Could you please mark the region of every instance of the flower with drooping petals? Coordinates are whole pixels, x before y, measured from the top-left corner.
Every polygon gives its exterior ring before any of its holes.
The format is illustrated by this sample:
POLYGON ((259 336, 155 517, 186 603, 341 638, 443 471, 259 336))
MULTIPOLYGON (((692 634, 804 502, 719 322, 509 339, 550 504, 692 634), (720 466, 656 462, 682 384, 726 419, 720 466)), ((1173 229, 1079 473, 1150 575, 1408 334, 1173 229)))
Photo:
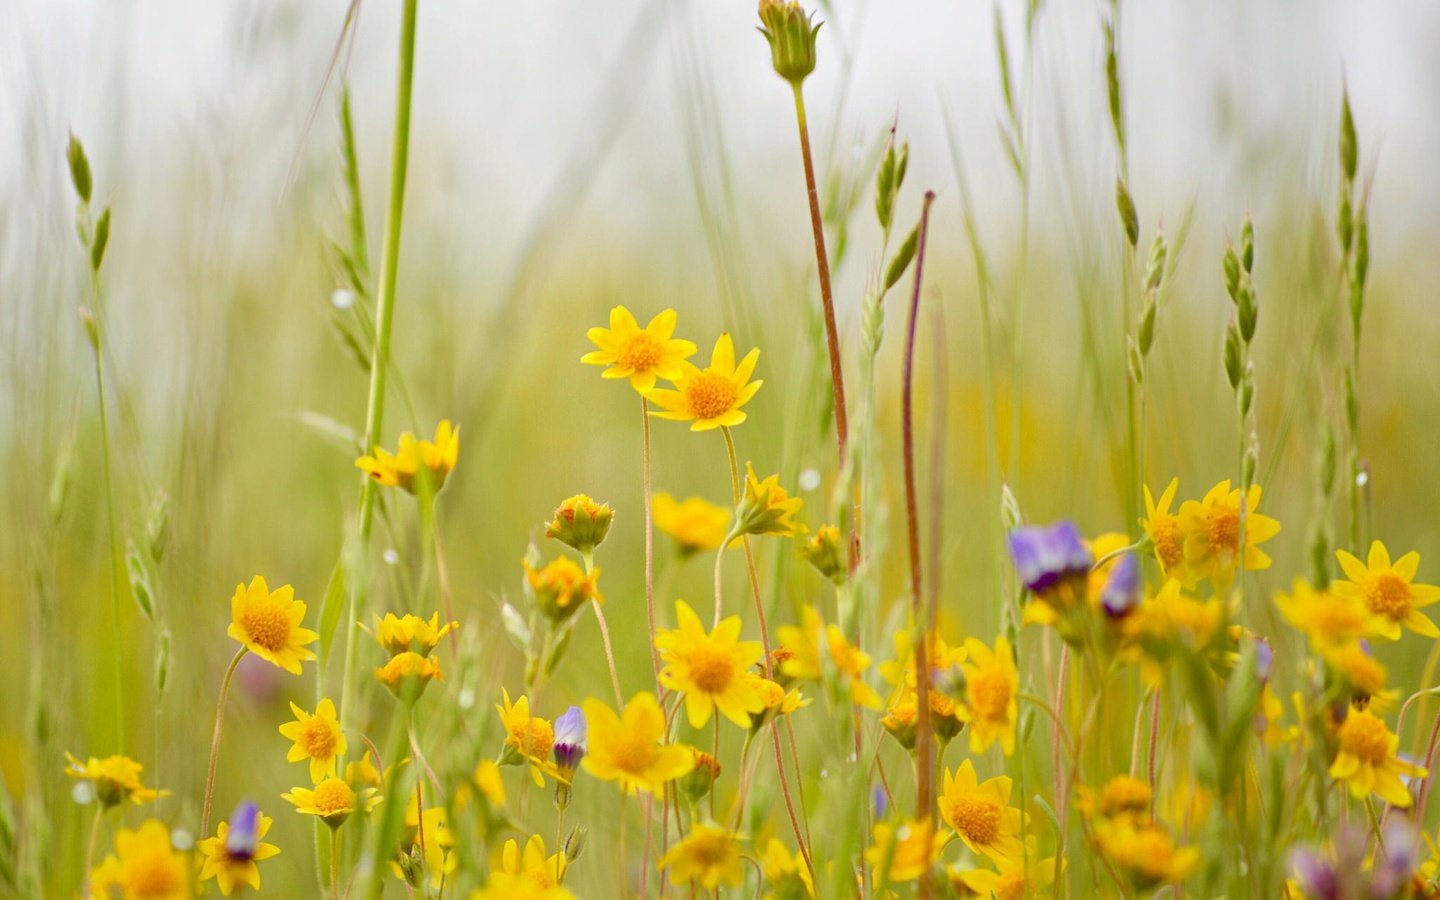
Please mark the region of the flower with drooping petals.
POLYGON ((451 420, 445 419, 438 423, 433 441, 416 438, 408 431, 401 434, 397 451, 394 455, 377 446, 372 454, 357 458, 355 465, 383 486, 398 486, 412 494, 417 494, 417 488, 427 489, 432 493, 438 493, 458 461, 459 439, 459 428, 452 425, 451 420), (427 483, 422 486, 422 477, 427 483))

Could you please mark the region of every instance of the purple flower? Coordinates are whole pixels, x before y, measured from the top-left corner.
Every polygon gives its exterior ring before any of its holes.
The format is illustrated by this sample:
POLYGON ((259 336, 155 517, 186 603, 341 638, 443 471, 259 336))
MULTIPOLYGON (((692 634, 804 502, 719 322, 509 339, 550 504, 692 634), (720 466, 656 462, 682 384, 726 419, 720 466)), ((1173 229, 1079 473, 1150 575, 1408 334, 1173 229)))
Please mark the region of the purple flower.
POLYGON ((571 706, 566 712, 556 719, 555 723, 553 751, 557 767, 568 778, 575 770, 586 753, 586 719, 578 706, 571 706))
POLYGON ((1087 575, 1093 559, 1076 525, 1072 521, 1066 520, 1047 527, 1024 527, 1016 529, 1009 534, 1010 551, 1020 579, 1030 591, 1042 594, 1065 578, 1087 575))
POLYGON ((1306 897, 1312 897, 1318 900, 1338 900, 1340 893, 1340 878, 1333 863, 1311 848, 1295 849, 1291 855, 1291 866, 1297 882, 1306 897))
POLYGON ((1273 663, 1273 649, 1267 639, 1258 636, 1255 640, 1255 669, 1257 677, 1263 682, 1269 679, 1273 663))
POLYGON ((1142 577, 1139 561, 1134 554, 1126 553, 1115 562, 1101 591, 1100 602, 1106 614, 1112 618, 1122 618, 1134 610, 1139 603, 1142 584, 1142 577))
POLYGON ((258 837, 257 831, 259 816, 258 806, 252 801, 246 800, 239 804, 228 821, 225 848, 227 856, 232 860, 244 862, 253 859, 256 849, 258 837))
POLYGON ((871 796, 871 806, 872 818, 877 819, 884 819, 888 809, 887 794, 882 786, 877 785, 872 789, 871 796))

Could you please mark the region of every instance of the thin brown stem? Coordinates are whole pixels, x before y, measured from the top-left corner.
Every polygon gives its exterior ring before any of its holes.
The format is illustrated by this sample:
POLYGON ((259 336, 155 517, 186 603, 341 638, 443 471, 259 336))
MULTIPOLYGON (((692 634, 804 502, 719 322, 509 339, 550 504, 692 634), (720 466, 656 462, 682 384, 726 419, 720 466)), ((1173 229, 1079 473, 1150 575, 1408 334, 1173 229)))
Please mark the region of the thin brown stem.
POLYGON ((654 642, 656 633, 653 567, 653 526, 651 464, 651 443, 649 421, 648 401, 642 395, 643 471, 644 547, 645 569, 645 592, 650 655, 655 676, 657 698, 661 695, 660 673, 661 667, 659 655, 654 642))
POLYGON ((616 703, 616 709, 624 710, 624 702, 619 680, 607 622, 601 605, 597 602, 593 604, 602 639, 603 646, 616 703))
POLYGON ((215 777, 225 709, 225 704, 229 687, 239 663, 249 650, 242 645, 232 659, 222 679, 217 705, 203 806, 200 834, 203 837, 209 835, 209 823, 212 806, 215 777))
MULTIPOLYGON (((935 196, 933 191, 926 193, 918 232, 914 282, 908 318, 902 380, 902 426, 912 619, 918 634, 913 641, 917 699, 918 727, 916 751, 917 779, 916 818, 930 816, 933 793, 932 733, 929 700, 930 665, 929 660, 929 618, 923 609, 921 549, 920 545, 914 445, 913 411, 914 358, 919 305, 923 281, 923 270, 930 209, 935 196)), ((928 867, 920 875, 919 896, 924 899, 933 895, 933 876, 928 867)))
POLYGON ((1433 781, 1433 772, 1432 767, 1437 741, 1440 737, 1440 715, 1438 713, 1429 736, 1424 765, 1427 774, 1422 784, 1415 812, 1415 822, 1423 823, 1428 798, 1433 781))

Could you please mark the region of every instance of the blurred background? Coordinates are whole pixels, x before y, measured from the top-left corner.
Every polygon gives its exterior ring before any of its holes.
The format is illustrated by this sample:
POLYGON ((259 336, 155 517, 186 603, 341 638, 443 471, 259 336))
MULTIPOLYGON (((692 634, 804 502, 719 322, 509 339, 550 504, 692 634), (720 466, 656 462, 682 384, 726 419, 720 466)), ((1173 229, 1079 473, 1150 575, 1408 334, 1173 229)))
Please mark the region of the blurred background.
MULTIPOLYGON (((11 477, 0 481, 0 627, 13 649, 0 655, 0 772, 12 794, 49 810, 59 858, 78 870, 84 824, 70 811, 60 752, 105 756, 115 748, 105 505, 93 363, 76 309, 92 301, 64 154, 68 131, 85 141, 98 204, 114 208, 102 284, 118 521, 138 542, 158 492, 168 497, 170 540, 152 584, 173 641, 168 684, 153 731, 155 627, 126 599, 128 750, 175 796, 166 815, 194 826, 217 681, 232 647, 224 634, 233 587, 259 573, 318 606, 358 495, 352 434, 364 424, 366 374, 339 336, 344 279, 332 243, 346 233, 337 87, 349 83, 372 260, 378 261, 393 112, 397 5, 364 3, 352 44, 334 61, 348 4, 336 0, 210 3, 0 0, 0 454, 11 477)), ((599 559, 629 689, 647 680, 641 563, 640 450, 634 396, 580 364, 585 330, 622 302, 642 318, 672 306, 703 360, 720 329, 761 350, 762 390, 737 434, 741 454, 802 492, 811 526, 830 520, 835 462, 808 221, 789 89, 773 73, 752 4, 672 0, 491 4, 421 3, 410 171, 395 334, 395 362, 413 406, 392 394, 383 444, 449 416, 462 426, 461 460, 441 502, 453 586, 484 676, 463 714, 488 721, 499 682, 515 685, 521 659, 493 626, 501 598, 519 593, 519 558, 559 500, 581 490, 616 507, 617 526, 599 559)), ((1325 426, 1342 427, 1342 371, 1350 347, 1334 228, 1342 83, 1355 110, 1372 255, 1361 360, 1362 453, 1372 469, 1374 535, 1422 556, 1421 580, 1440 581, 1440 370, 1435 285, 1440 282, 1440 6, 1425 0, 1378 3, 1127 2, 1118 30, 1130 176, 1144 250, 1160 225, 1172 248, 1149 373, 1145 467, 1156 493, 1175 474, 1188 498, 1235 474, 1239 433, 1220 355, 1228 317, 1220 257, 1248 213, 1254 218, 1260 323, 1254 353, 1264 510, 1283 521, 1265 593, 1308 571, 1312 529, 1343 535, 1344 517, 1317 502, 1316 460, 1325 426)), ((871 197, 875 161, 892 126, 911 151, 892 246, 914 223, 924 190, 937 191, 924 303, 919 395, 926 441, 943 421, 942 466, 921 462, 925 483, 940 475, 944 617, 955 633, 991 635, 998 623, 993 560, 1001 537, 997 484, 987 473, 983 333, 990 333, 998 469, 1029 519, 1076 518, 1087 533, 1136 530, 1122 512, 1125 240, 1113 205, 1117 160, 1106 109, 1103 2, 999 3, 1029 176, 1022 184, 1008 158, 994 5, 917 1, 832 3, 821 9, 820 68, 806 84, 850 378, 854 379, 860 302, 885 265, 871 197), (988 321, 963 210, 968 196, 988 267, 988 321)), ((306 884, 308 831, 275 795, 300 778, 274 728, 312 688, 262 665, 243 669, 221 767, 240 781, 216 806, 258 794, 276 816, 275 884, 306 884)), ((723 501, 729 489, 720 438, 655 423, 655 488, 723 501)), ((898 378, 908 275, 891 295, 877 387, 882 529, 899 507, 898 378)), ((775 543, 761 557, 785 574, 769 599, 782 622, 822 587, 775 543)), ((598 676, 594 628, 583 627, 549 703, 579 702, 598 676)), ((879 545, 889 605, 902 594, 903 531, 879 545)), ((407 506, 374 548, 418 559, 407 506)), ((694 563, 675 577, 676 596, 705 595, 706 566, 694 563)), ((1395 655, 1385 660, 1403 675, 1419 664, 1395 655)))

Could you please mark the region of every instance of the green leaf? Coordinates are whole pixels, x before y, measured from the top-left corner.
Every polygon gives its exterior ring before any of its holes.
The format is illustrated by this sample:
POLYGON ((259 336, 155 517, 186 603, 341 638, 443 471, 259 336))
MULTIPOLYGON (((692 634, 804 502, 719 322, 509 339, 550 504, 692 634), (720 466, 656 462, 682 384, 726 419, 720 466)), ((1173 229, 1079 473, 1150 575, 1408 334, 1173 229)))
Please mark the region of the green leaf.
POLYGON ((322 601, 319 620, 320 626, 320 658, 328 661, 336 629, 346 604, 348 580, 345 560, 349 550, 349 540, 336 563, 329 578, 322 601))

